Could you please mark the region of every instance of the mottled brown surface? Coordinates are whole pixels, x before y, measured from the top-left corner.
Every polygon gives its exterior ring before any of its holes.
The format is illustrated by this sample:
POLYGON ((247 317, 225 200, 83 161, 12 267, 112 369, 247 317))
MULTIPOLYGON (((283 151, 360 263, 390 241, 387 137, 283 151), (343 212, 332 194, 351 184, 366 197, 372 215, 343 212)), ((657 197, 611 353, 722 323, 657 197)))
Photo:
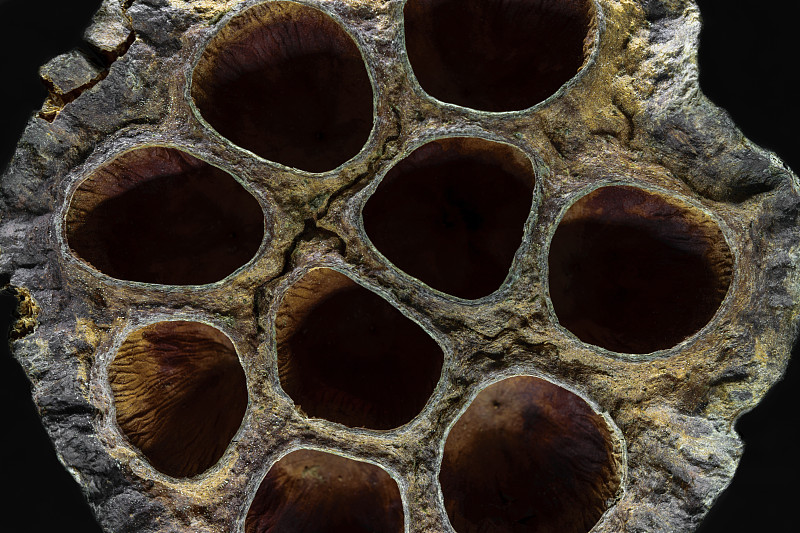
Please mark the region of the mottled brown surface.
POLYGON ((273 465, 260 486, 248 511, 244 533, 401 533, 405 530, 401 498, 396 482, 383 470, 373 465, 324 452, 311 450, 299 450, 288 454, 273 465))

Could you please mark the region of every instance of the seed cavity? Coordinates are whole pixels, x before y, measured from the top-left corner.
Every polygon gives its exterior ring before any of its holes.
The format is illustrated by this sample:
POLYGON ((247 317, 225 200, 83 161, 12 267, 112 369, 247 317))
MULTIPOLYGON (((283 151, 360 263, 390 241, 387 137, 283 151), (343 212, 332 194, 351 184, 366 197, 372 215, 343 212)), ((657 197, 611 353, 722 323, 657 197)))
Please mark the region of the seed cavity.
POLYGON ((72 252, 100 272, 121 280, 170 285, 200 285, 220 281, 250 261, 258 251, 265 234, 265 217, 258 200, 226 172, 177 149, 161 147, 148 147, 127 152, 101 167, 83 181, 73 195, 66 217, 66 240, 72 252))
POLYGON ((732 277, 733 258, 719 225, 701 210, 668 195, 627 186, 608 186, 596 190, 581 198, 569 208, 558 225, 550 246, 549 263, 550 297, 559 322, 581 340, 612 351, 639 354, 670 348, 700 330, 713 317, 727 293, 732 277))
POLYGON ((496 112, 524 110, 546 99, 577 74, 588 60, 594 41, 595 10, 591 0, 408 0, 404 9, 404 18, 407 54, 414 74, 420 85, 428 94, 441 101, 484 111, 496 112))
POLYGON ((108 370, 108 376, 114 399, 117 423, 122 432, 157 471, 178 478, 191 477, 203 473, 219 461, 242 423, 248 401, 245 375, 234 347, 228 337, 215 328, 201 323, 185 321, 165 321, 152 324, 131 332, 122 344, 108 370))
POLYGON ((525 223, 531 210, 535 178, 531 162, 521 151, 509 145, 476 138, 448 138, 430 142, 417 149, 390 170, 363 208, 364 229, 376 249, 401 270, 439 291, 465 299, 475 299, 488 295, 499 288, 507 276, 515 254, 521 244, 525 223))
POLYGON ((235 144, 271 161, 310 172, 322 172, 334 169, 355 156, 366 142, 373 125, 373 91, 364 60, 355 42, 333 18, 318 9, 292 2, 279 1, 260 4, 245 11, 228 22, 209 43, 193 73, 191 94, 201 115, 215 130, 235 144))
POLYGON ((439 380, 443 362, 443 352, 437 343, 417 324, 406 317, 380 296, 362 287, 343 274, 327 268, 319 268, 310 271, 290 288, 284 296, 276 318, 276 338, 280 382, 283 389, 308 416, 322 418, 348 426, 383 430, 398 427, 410 421, 423 409, 439 380))
POLYGON ((385 471, 374 465, 315 450, 299 450, 290 453, 278 461, 263 480, 249 509, 245 523, 245 533, 401 533, 405 530, 401 497, 397 484, 385 471))
POLYGON ((577 395, 544 380, 528 376, 517 376, 496 383, 481 391, 452 428, 447 438, 439 477, 446 511, 453 528, 459 533, 585 533, 593 527, 615 496, 621 482, 611 434, 605 420, 577 395))

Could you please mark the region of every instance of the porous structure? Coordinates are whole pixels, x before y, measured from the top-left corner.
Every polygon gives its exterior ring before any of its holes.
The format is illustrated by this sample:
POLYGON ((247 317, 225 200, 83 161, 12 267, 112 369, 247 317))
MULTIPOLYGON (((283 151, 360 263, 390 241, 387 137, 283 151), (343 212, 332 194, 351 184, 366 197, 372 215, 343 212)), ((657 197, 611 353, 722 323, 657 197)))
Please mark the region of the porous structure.
POLYGON ((2 181, 1 269, 20 302, 12 332, 14 353, 33 383, 33 396, 61 460, 78 481, 104 530, 111 532, 179 532, 584 533, 693 531, 732 477, 743 448, 732 424, 781 376, 797 333, 800 194, 797 177, 773 155, 751 144, 698 88, 696 54, 700 24, 697 7, 689 0, 305 0, 300 1, 106 0, 85 35, 93 54, 76 51, 57 57, 40 70, 52 94, 30 121, 2 181))

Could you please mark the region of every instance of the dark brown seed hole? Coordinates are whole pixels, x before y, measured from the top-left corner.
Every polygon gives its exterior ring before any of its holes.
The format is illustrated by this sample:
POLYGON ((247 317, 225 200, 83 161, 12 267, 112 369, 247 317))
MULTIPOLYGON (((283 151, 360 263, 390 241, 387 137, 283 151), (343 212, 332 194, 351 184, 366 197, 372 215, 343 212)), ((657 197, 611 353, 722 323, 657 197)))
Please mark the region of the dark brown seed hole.
POLYGON ((525 224, 531 208, 535 178, 531 162, 521 151, 505 144, 470 138, 450 138, 431 142, 417 149, 389 171, 363 209, 364 228, 370 240, 382 254, 401 270, 442 292, 466 299, 476 299, 487 295, 498 289, 507 276, 515 254, 521 243, 525 224))
POLYGON ((125 153, 96 171, 81 184, 74 194, 66 218, 66 235, 69 246, 75 254, 101 272, 122 280, 175 285, 198 285, 220 281, 251 260, 258 250, 264 237, 264 214, 258 201, 229 174, 178 150, 167 148, 145 148, 125 153))
POLYGON ((616 495, 620 480, 611 434, 604 419, 593 411, 587 403, 575 394, 541 379, 519 375, 489 386, 480 393, 452 428, 445 444, 440 480, 446 510, 452 526, 459 533, 585 533, 591 529, 616 495))
POLYGON ((331 170, 355 156, 366 142, 373 125, 373 91, 361 53, 353 40, 336 21, 318 9, 290 2, 270 2, 253 7, 230 21, 210 42, 194 71, 191 94, 203 118, 224 137, 266 159, 307 171, 320 172, 331 170))
POLYGON ((443 353, 438 344, 418 325, 406 317, 385 300, 336 271, 320 268, 311 271, 289 289, 283 299, 276 318, 276 336, 281 385, 298 406, 310 417, 322 418, 349 426, 376 429, 391 429, 407 423, 421 411, 437 384, 443 363, 443 353))
POLYGON ((377 466, 328 453, 309 450, 299 450, 286 455, 273 466, 261 484, 248 512, 245 524, 245 533, 402 533, 404 521, 401 497, 396 483, 388 474, 377 466))
POLYGON ((480 110, 497 112, 525 109, 548 98, 579 71, 588 57, 593 42, 594 8, 591 0, 408 0, 404 9, 404 18, 407 54, 414 73, 422 88, 430 95, 442 101, 480 110))
POLYGON ((629 353, 647 353, 671 347, 700 330, 713 316, 727 293, 732 273, 733 259, 719 226, 701 211, 671 197, 631 187, 613 186, 598 189, 577 201, 565 214, 552 239, 549 261, 551 299, 559 322, 583 341, 614 351, 629 353))
POLYGON ((181 321, 168 321, 149 325, 131 333, 122 344, 108 371, 115 404, 117 424, 130 442, 141 451, 153 467, 163 473, 175 477, 191 477, 206 471, 220 459, 240 426, 248 403, 245 375, 231 341, 217 329, 200 323, 181 321))

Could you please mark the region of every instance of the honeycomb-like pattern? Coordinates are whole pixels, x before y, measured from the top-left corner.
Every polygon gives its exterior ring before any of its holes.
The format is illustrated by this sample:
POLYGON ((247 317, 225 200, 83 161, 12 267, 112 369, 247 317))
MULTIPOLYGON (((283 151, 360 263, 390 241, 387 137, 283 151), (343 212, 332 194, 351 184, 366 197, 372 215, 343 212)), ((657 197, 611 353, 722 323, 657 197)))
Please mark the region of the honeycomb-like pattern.
MULTIPOLYGON (((146 93, 169 113, 118 129, 65 174, 52 229, 58 265, 76 301, 79 332, 93 348, 83 378, 102 451, 115 460, 140 499, 153 503, 130 530, 225 531, 252 533, 356 532, 571 533, 626 531, 627 524, 652 521, 666 501, 684 513, 662 527, 685 526, 711 506, 728 470, 706 485, 701 476, 708 464, 734 465, 739 442, 710 410, 713 389, 732 380, 727 360, 753 325, 743 310, 755 296, 754 274, 740 265, 763 252, 748 243, 749 205, 705 196, 652 160, 640 160, 636 118, 604 70, 614 52, 637 45, 614 21, 636 19, 617 3, 576 0, 350 2, 301 0, 203 3, 175 36, 144 25, 123 59, 163 83, 163 90, 146 93), (679 450, 679 459, 663 459, 664 448, 679 450)), ((721 400, 714 406, 731 419, 741 409, 721 400)), ((132 20, 148 20, 141 4, 131 6, 132 20)), ((176 0, 169 9, 190 9, 176 0)))

